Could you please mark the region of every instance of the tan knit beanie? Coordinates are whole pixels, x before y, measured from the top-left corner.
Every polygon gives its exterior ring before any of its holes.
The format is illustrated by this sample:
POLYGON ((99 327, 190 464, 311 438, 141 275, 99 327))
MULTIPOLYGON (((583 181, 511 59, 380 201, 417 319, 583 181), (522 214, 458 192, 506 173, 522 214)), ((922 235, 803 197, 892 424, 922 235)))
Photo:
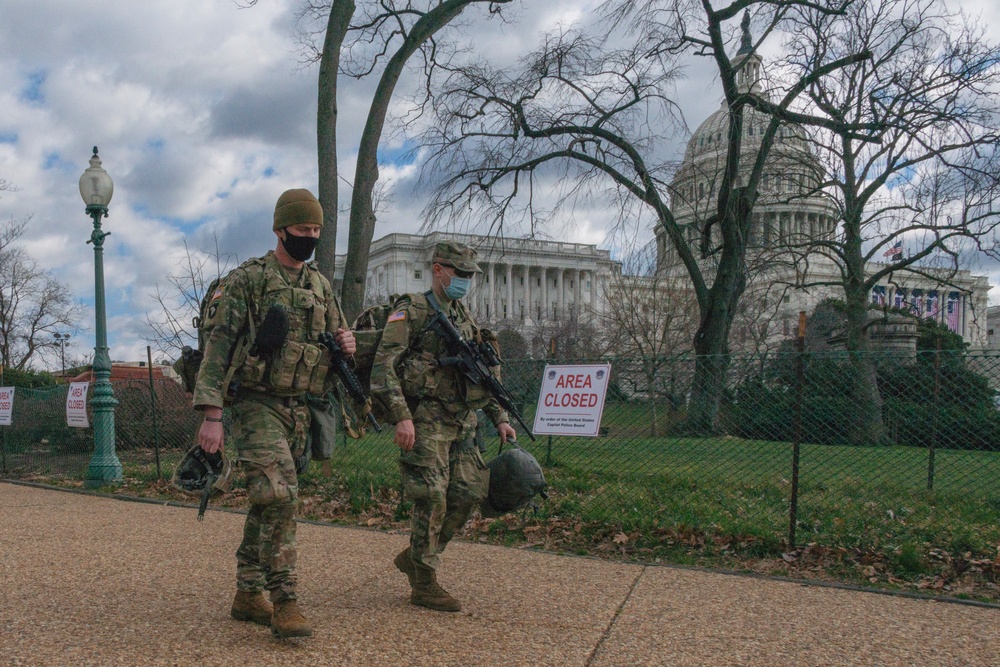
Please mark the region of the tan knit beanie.
POLYGON ((314 195, 306 189, 290 189, 281 194, 276 203, 274 212, 273 231, 297 224, 314 224, 322 226, 324 224, 322 207, 314 195))

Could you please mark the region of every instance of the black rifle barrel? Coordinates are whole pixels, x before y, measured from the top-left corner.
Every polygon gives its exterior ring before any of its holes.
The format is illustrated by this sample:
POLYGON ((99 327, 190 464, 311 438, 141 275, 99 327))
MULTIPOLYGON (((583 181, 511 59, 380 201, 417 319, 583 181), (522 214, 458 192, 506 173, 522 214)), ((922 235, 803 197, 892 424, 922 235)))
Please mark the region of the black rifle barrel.
MULTIPOLYGON (((319 342, 330 350, 332 366, 352 398, 360 404, 364 404, 368 399, 356 375, 347 363, 345 354, 333 335, 329 332, 323 332, 319 337, 319 342)), ((378 432, 382 432, 382 427, 370 410, 367 416, 374 429, 378 432)))
POLYGON ((504 410, 513 416, 531 440, 535 442, 535 437, 516 408, 512 395, 491 372, 479 348, 465 340, 455 325, 439 308, 431 323, 439 326, 453 355, 439 359, 439 363, 443 366, 453 365, 458 367, 468 379, 477 385, 481 384, 486 387, 504 410))

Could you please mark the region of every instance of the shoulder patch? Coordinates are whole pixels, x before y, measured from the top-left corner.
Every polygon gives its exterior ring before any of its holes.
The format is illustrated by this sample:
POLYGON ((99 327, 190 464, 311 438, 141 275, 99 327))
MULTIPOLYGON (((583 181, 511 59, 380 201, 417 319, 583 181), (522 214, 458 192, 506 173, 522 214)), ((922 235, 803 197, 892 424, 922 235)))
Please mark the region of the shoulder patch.
POLYGON ((224 290, 224 286, 220 284, 212 295, 210 301, 210 303, 215 301, 219 299, 223 294, 224 290))
POLYGON ((406 317, 406 310, 402 309, 392 313, 387 318, 387 323, 401 321, 405 321, 406 317))

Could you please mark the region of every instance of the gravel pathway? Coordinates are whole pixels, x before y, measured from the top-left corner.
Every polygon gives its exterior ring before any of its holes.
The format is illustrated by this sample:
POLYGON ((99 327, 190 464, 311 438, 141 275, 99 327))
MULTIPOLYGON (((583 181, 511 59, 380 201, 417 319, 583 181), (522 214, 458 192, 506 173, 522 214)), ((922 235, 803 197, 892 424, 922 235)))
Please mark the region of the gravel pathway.
POLYGON ((855 665, 1000 666, 1000 610, 674 568, 633 565, 466 543, 452 545, 445 556, 441 580, 466 606, 460 614, 443 614, 410 606, 406 582, 390 562, 405 542, 405 535, 302 523, 299 528, 301 603, 316 632, 313 638, 276 642, 265 628, 229 619, 235 549, 241 534, 243 515, 213 511, 199 524, 194 510, 0 483, 0 575, 5 581, 0 598, 0 666, 143 666, 372 665, 535 666, 734 665, 785 666, 855 665))

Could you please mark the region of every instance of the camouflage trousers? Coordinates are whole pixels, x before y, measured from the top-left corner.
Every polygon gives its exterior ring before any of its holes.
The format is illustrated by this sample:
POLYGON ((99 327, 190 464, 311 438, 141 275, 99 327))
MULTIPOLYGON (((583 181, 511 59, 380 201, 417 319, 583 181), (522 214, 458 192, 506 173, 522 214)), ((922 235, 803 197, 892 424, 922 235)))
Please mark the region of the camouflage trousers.
POLYGON ((245 591, 269 590, 272 600, 296 600, 296 524, 294 519, 297 506, 298 491, 294 460, 304 452, 310 417, 306 405, 287 406, 279 400, 255 394, 233 404, 233 438, 238 454, 238 462, 246 473, 247 493, 250 508, 244 526, 243 539, 237 551, 237 589, 245 591))
POLYGON ((473 411, 457 415, 450 414, 432 401, 425 401, 419 405, 413 415, 416 438, 415 448, 408 452, 401 452, 400 465, 405 499, 413 502, 411 521, 411 557, 415 564, 436 570, 440 563, 440 556, 448 543, 462 528, 488 492, 488 470, 474 441, 476 418, 473 411))

